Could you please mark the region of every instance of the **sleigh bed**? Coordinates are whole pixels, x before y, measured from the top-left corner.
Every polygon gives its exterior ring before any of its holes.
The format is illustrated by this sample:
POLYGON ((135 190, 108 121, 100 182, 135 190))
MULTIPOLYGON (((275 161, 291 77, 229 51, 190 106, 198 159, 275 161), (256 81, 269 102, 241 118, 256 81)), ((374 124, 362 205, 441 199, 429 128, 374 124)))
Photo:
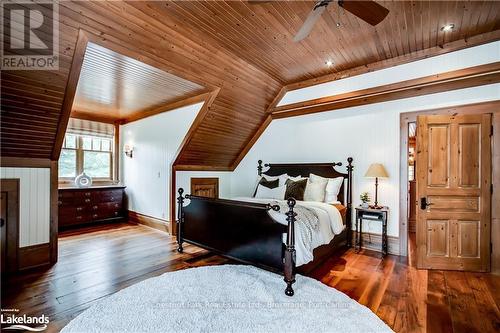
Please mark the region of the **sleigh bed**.
POLYGON ((337 249, 351 246, 352 206, 352 158, 348 158, 346 173, 339 172, 334 168, 342 166, 342 163, 284 164, 268 164, 262 165, 262 161, 258 162, 258 175, 277 176, 284 174, 294 177, 300 176, 307 177, 312 174, 327 178, 344 177, 337 199, 346 207, 343 216, 345 228, 327 244, 316 247, 313 252, 314 259, 306 264, 296 267, 296 238, 295 231, 296 215, 295 211, 297 202, 294 198, 287 198, 286 225, 279 223, 271 217, 272 211, 278 211, 280 207, 272 203, 261 203, 236 200, 216 199, 189 195, 185 195, 182 188, 178 189, 177 232, 178 251, 183 252, 183 242, 192 244, 242 263, 253 265, 263 269, 284 275, 284 280, 286 284, 285 294, 291 297, 294 293, 293 286, 296 272, 307 273, 323 262, 337 249))

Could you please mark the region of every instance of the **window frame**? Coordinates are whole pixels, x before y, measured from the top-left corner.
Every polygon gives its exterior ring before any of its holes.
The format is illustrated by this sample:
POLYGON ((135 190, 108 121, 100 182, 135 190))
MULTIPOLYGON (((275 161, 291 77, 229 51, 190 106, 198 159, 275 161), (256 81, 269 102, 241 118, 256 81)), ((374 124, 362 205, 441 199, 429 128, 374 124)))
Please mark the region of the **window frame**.
POLYGON ((76 164, 75 177, 59 177, 59 184, 67 186, 74 183, 75 178, 83 172, 84 166, 84 155, 86 151, 95 152, 109 153, 110 164, 109 165, 109 177, 92 177, 92 185, 101 185, 114 184, 118 182, 116 171, 115 163, 119 163, 116 159, 116 141, 117 139, 116 132, 113 138, 109 138, 110 142, 110 147, 109 151, 95 150, 93 148, 93 140, 91 140, 91 149, 83 149, 83 137, 98 138, 104 138, 97 135, 89 135, 66 132, 61 150, 71 150, 76 151, 76 164), (75 135, 75 148, 66 148, 66 135, 75 135))

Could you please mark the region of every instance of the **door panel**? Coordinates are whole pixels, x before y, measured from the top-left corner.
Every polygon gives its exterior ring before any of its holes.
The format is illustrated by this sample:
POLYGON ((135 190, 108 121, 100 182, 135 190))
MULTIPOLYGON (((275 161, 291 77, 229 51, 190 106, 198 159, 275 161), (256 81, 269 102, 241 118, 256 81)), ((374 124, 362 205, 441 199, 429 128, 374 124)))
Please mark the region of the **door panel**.
POLYGON ((458 257, 480 258, 480 225, 479 221, 458 221, 458 247, 457 245, 458 253, 458 257))
POLYGON ((219 178, 191 178, 191 194, 197 196, 207 197, 212 198, 219 198, 219 178))
POLYGON ((429 150, 428 177, 428 186, 444 187, 448 187, 449 173, 449 157, 450 153, 449 136, 449 125, 440 125, 429 126, 428 133, 429 150))
POLYGON ((480 171, 480 167, 481 146, 480 139, 480 124, 459 124, 459 145, 458 149, 459 157, 459 187, 472 187, 476 188, 479 187, 480 171))
POLYGON ((449 257, 449 221, 445 220, 427 220, 427 256, 449 257))
POLYGON ((485 271, 490 269, 490 239, 491 195, 490 191, 491 177, 491 149, 490 142, 491 114, 481 115, 457 115, 419 116, 417 120, 417 165, 421 166, 417 171, 417 196, 419 201, 424 200, 423 205, 417 209, 417 264, 419 268, 485 271))

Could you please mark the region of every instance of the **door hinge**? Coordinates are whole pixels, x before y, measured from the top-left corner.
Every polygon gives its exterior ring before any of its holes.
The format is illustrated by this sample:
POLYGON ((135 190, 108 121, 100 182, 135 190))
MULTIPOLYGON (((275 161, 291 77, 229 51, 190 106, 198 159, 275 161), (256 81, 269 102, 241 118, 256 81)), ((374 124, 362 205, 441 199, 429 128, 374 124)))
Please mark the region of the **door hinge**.
POLYGON ((490 191, 492 195, 493 193, 493 183, 491 183, 490 186, 490 191))
POLYGON ((492 138, 494 131, 494 127, 492 124, 491 127, 490 135, 492 138))
POLYGON ((490 254, 493 253, 493 243, 490 242, 490 254))

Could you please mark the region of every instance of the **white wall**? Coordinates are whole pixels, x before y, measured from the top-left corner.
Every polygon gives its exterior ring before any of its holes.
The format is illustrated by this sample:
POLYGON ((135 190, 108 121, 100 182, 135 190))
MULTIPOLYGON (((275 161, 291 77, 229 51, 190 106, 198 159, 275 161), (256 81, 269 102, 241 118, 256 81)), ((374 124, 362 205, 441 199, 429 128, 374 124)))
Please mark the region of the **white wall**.
POLYGON ((20 179, 19 197, 20 213, 19 220, 19 247, 25 247, 33 245, 48 243, 50 231, 50 168, 34 168, 2 167, 0 170, 0 178, 5 179, 20 179))
POLYGON ((409 63, 387 68, 372 72, 343 79, 329 82, 287 92, 277 105, 279 106, 334 95, 403 81, 461 69, 496 62, 500 60, 500 41, 490 43, 457 51, 409 63))
POLYGON ((127 186, 126 191, 128 199, 128 209, 152 217, 168 220, 170 203, 169 204, 170 169, 174 156, 197 114, 204 103, 199 103, 194 105, 188 106, 146 118, 121 126, 120 130, 121 178, 122 183, 127 186), (123 147, 126 143, 133 146, 133 158, 128 158, 123 152, 123 147))
MULTIPOLYGON (((368 191, 374 197, 374 180, 362 177, 370 164, 376 162, 384 163, 390 177, 381 181, 379 187, 379 202, 390 207, 388 234, 392 236, 398 236, 399 228, 399 169, 400 113, 454 105, 467 104, 500 99, 500 84, 491 85, 387 102, 273 121, 249 152, 232 175, 232 196, 250 196, 256 179, 256 166, 259 159, 269 163, 318 162, 345 162, 348 156, 354 157, 353 204, 358 206, 360 192, 368 191)), ((375 222, 364 224, 364 230, 368 232, 381 233, 380 226, 375 222)))

